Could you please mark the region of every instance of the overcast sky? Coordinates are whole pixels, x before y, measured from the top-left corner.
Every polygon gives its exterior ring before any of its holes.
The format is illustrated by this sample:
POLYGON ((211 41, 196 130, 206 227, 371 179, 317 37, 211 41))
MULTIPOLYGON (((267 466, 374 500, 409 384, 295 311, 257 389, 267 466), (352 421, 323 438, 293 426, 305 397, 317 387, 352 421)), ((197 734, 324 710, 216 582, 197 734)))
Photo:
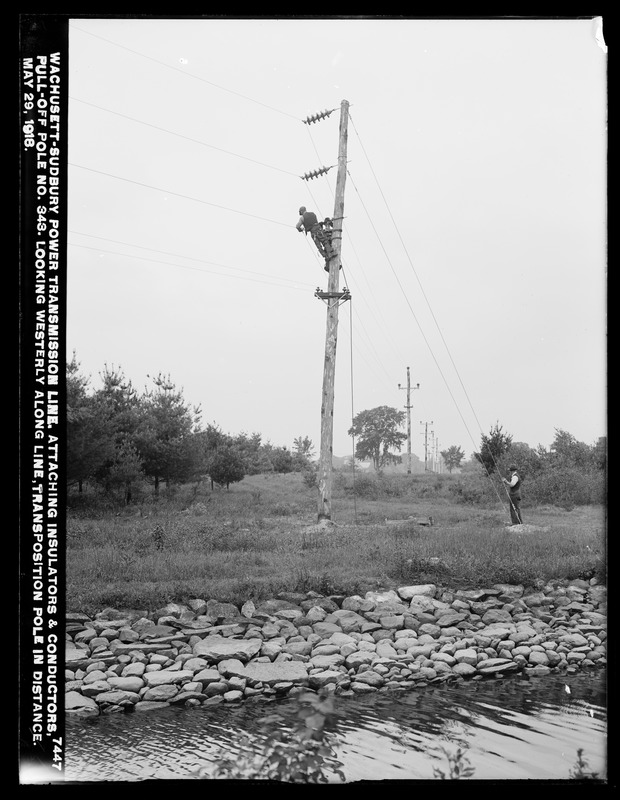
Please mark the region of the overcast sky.
POLYGON ((297 436, 309 436, 319 450, 326 307, 313 293, 327 287, 327 275, 312 242, 294 229, 301 204, 322 218, 333 214, 341 100, 350 102, 342 280, 353 300, 340 306, 334 417, 334 454, 352 453, 348 429, 354 414, 383 404, 404 410, 408 366, 412 377, 412 451, 423 459, 426 421, 442 449, 459 444, 469 457, 497 421, 518 442, 549 447, 558 428, 591 445, 606 432, 606 52, 599 20, 237 20, 88 18, 70 22, 68 305, 67 345, 96 390, 105 364, 118 366, 140 391, 150 382, 146 375, 169 374, 189 403, 202 406, 202 419, 231 434, 259 432, 265 441, 290 447, 297 436), (324 176, 306 183, 300 176, 321 166, 334 167, 324 176), (310 114, 335 109, 330 117, 310 126, 301 121, 310 114))

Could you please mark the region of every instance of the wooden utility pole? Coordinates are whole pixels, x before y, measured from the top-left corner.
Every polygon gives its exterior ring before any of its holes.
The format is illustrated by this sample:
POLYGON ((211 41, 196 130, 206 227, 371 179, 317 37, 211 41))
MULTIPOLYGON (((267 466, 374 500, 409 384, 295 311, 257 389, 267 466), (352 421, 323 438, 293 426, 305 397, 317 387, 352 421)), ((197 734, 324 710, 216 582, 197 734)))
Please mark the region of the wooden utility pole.
POLYGON ((433 423, 433 421, 427 422, 420 421, 420 424, 425 424, 425 434, 424 432, 425 440, 424 448, 425 450, 425 472, 429 470, 427 466, 428 462, 428 425, 433 423))
POLYGON ((342 100, 341 107, 339 134, 338 167, 333 220, 332 247, 335 255, 329 262, 328 291, 320 296, 327 301, 326 338, 321 413, 321 436, 318 475, 318 521, 331 520, 332 475, 333 469, 333 421, 335 374, 338 319, 338 308, 345 294, 339 293, 339 275, 341 264, 342 229, 344 214, 344 196, 346 176, 349 101, 342 100))
MULTIPOLYGON (((407 410, 407 474, 411 474, 411 416, 410 412, 412 407, 410 400, 411 393, 410 376, 410 368, 407 366, 407 385, 406 389, 407 393, 407 403, 405 407, 407 410)), ((406 388, 398 384, 398 389, 406 388)), ((419 389, 419 383, 413 388, 419 389)))

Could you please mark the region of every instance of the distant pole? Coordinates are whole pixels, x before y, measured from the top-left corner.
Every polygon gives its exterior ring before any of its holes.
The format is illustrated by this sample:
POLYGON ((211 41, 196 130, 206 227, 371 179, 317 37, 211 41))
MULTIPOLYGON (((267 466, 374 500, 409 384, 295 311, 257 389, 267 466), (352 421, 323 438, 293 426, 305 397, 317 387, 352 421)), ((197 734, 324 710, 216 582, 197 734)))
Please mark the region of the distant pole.
MULTIPOLYGON (((410 373, 410 368, 407 366, 407 385, 406 389, 407 393, 407 403, 405 407, 407 411, 407 474, 411 474, 411 466, 412 462, 411 457, 411 408, 412 408, 410 400, 411 396, 410 373)), ((406 388, 398 384, 399 389, 406 388)), ((414 388, 419 390, 419 383, 414 388)))
POLYGON ((433 421, 429 422, 419 421, 421 425, 425 425, 425 430, 424 435, 425 439, 424 441, 425 463, 425 472, 428 471, 428 425, 433 423, 433 421))
POLYGON ((346 176, 348 123, 348 101, 342 100, 341 105, 339 136, 338 167, 335 196, 332 238, 332 249, 336 255, 328 262, 329 268, 325 354, 321 414, 321 430, 320 453, 318 473, 318 521, 331 520, 331 508, 333 457, 333 420, 335 373, 339 298, 339 275, 341 264, 341 242, 344 211, 344 196, 346 176))

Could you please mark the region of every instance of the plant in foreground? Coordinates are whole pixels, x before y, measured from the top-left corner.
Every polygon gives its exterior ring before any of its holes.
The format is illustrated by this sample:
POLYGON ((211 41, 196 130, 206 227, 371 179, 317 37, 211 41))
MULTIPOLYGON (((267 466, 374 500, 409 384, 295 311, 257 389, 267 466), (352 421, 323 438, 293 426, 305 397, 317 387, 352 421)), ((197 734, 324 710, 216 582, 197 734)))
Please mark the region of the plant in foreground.
POLYGON ((442 751, 448 759, 448 774, 438 767, 433 766, 433 772, 434 778, 444 780, 454 780, 471 778, 474 773, 474 769, 467 758, 463 749, 459 746, 454 754, 442 747, 442 751))
POLYGON ((332 775, 344 781, 345 777, 340 768, 341 763, 335 759, 332 747, 332 735, 330 730, 334 717, 334 699, 326 692, 305 692, 297 698, 301 705, 291 730, 282 729, 280 715, 272 715, 264 718, 262 724, 265 730, 265 737, 256 750, 256 742, 248 734, 241 738, 239 753, 221 756, 214 773, 200 776, 218 779, 241 779, 264 780, 297 783, 328 783, 332 775))
POLYGON ((598 777, 598 773, 591 771, 587 760, 583 756, 583 748, 579 748, 577 751, 577 760, 573 768, 569 773, 569 778, 576 780, 596 780, 598 777))

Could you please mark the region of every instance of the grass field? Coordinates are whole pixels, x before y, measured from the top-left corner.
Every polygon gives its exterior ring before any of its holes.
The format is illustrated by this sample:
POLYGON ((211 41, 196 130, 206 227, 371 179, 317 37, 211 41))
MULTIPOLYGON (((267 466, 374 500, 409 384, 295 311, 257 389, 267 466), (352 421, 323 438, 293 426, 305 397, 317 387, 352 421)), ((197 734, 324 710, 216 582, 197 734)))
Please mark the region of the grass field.
POLYGON ((85 497, 79 504, 72 500, 67 522, 67 610, 92 613, 106 606, 152 610, 172 601, 183 602, 195 597, 240 603, 272 597, 283 591, 316 591, 324 594, 355 593, 407 584, 431 582, 454 588, 471 588, 500 582, 533 585, 555 579, 596 576, 605 581, 605 509, 600 506, 575 506, 571 511, 551 506, 523 507, 524 522, 539 529, 517 534, 506 527, 510 513, 498 499, 483 506, 456 503, 448 490, 453 476, 400 476, 391 482, 392 491, 375 493, 375 499, 354 496, 344 480, 335 480, 332 502, 332 526, 326 531, 317 531, 317 490, 306 486, 299 472, 290 474, 248 476, 228 489, 210 488, 208 482, 164 492, 157 503, 150 494, 139 505, 107 510, 85 497), (404 521, 410 516, 420 520, 433 516, 432 528, 404 521))

